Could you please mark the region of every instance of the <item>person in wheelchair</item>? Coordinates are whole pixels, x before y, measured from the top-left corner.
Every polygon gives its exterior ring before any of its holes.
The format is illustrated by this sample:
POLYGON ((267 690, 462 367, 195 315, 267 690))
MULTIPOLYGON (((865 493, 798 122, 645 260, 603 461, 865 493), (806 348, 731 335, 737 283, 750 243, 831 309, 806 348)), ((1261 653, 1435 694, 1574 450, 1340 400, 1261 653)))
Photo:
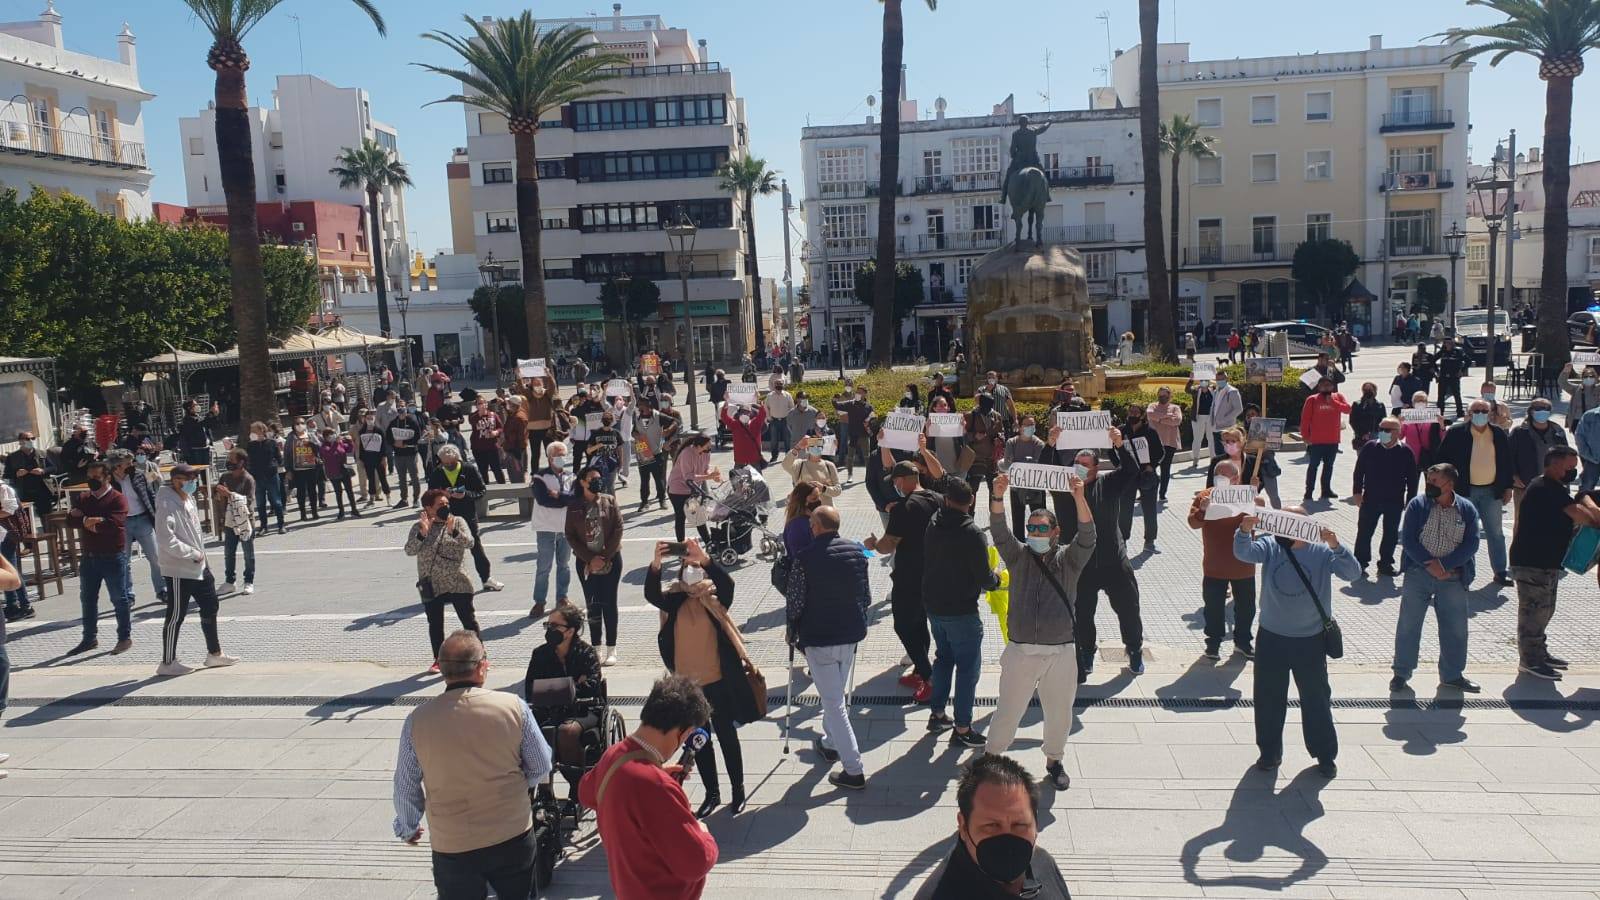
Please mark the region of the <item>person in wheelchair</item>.
POLYGON ((587 620, 583 611, 569 603, 560 603, 546 620, 544 644, 535 649, 530 658, 524 685, 525 696, 553 749, 556 766, 572 787, 571 797, 575 797, 578 780, 589 765, 588 745, 602 752, 601 724, 606 710, 604 681, 601 672, 601 661, 594 647, 582 639, 581 632, 587 620), (570 679, 571 688, 556 689, 548 679, 570 679))

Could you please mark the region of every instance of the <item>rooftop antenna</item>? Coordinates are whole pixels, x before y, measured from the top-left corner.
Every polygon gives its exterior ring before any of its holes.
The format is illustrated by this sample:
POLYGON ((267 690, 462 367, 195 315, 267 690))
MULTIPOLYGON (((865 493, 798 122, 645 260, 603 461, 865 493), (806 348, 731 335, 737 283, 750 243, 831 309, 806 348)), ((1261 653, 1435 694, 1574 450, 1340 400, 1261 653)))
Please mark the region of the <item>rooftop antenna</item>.
POLYGON ((1172 39, 1174 43, 1178 43, 1178 0, 1172 0, 1172 39))
POLYGON ((1103 11, 1094 17, 1103 23, 1106 31, 1107 53, 1107 67, 1108 73, 1114 57, 1112 45, 1110 19, 1110 15, 1109 11, 1103 11))
POLYGON ((1046 111, 1051 111, 1051 51, 1047 48, 1044 55, 1044 67, 1046 78, 1046 89, 1040 95, 1044 102, 1046 111))
POLYGON ((1106 83, 1106 86, 1109 86, 1109 71, 1108 66, 1100 65, 1094 67, 1093 70, 1097 73, 1101 74, 1106 83))
POLYGON ((299 66, 300 74, 306 74, 306 69, 304 61, 302 29, 301 28, 301 20, 299 16, 294 14, 286 14, 288 18, 294 20, 296 29, 299 60, 299 66))

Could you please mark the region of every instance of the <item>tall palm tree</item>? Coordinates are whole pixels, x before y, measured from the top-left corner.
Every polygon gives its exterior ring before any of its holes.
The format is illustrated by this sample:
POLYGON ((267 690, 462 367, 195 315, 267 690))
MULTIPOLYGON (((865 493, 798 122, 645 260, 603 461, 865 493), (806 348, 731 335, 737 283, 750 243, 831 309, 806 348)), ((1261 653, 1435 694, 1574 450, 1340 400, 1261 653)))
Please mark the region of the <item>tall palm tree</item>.
POLYGON ((1162 122, 1158 131, 1162 151, 1171 156, 1171 206, 1170 231, 1172 257, 1170 269, 1169 295, 1175 304, 1179 295, 1179 257, 1181 212, 1180 207, 1180 164, 1183 157, 1187 156, 1197 159, 1214 158, 1216 137, 1201 134, 1200 127, 1186 115, 1175 114, 1169 122, 1162 122))
POLYGON ((405 163, 398 160, 389 150, 370 138, 364 138, 359 148, 344 147, 336 158, 337 165, 328 171, 338 177, 341 189, 359 188, 365 191, 368 201, 370 249, 377 283, 379 326, 383 337, 391 336, 390 320, 387 301, 388 285, 386 277, 384 251, 385 246, 380 204, 382 189, 413 186, 405 163))
POLYGON ((1141 51, 1139 66, 1139 98, 1142 160, 1145 184, 1144 211, 1144 237, 1149 299, 1146 341, 1147 352, 1151 357, 1166 361, 1176 361, 1176 344, 1173 294, 1169 292, 1167 260, 1162 232, 1160 162, 1162 153, 1157 68, 1159 0, 1139 0, 1141 51))
MULTIPOLYGON (((869 367, 886 367, 892 364, 893 329, 895 325, 893 305, 896 265, 895 228, 899 173, 899 102, 904 43, 902 0, 880 0, 883 5, 882 44, 881 54, 882 110, 880 129, 880 170, 878 200, 878 227, 874 292, 873 327, 869 367)), ((930 11, 936 9, 937 0, 925 0, 930 11)))
POLYGON ((425 69, 461 82, 471 94, 454 94, 431 103, 459 103, 502 115, 514 139, 517 217, 521 249, 529 354, 535 358, 548 356, 545 280, 542 265, 542 227, 535 141, 543 114, 577 100, 617 92, 601 85, 618 77, 612 68, 630 65, 625 55, 596 51, 591 29, 561 25, 541 35, 531 12, 525 10, 516 17, 481 22, 468 15, 462 17, 472 33, 464 38, 435 30, 421 36, 455 50, 465 64, 464 69, 417 63, 425 69))
POLYGON ((1468 5, 1485 6, 1506 16, 1505 22, 1472 28, 1452 28, 1437 35, 1449 43, 1477 38, 1484 41, 1464 48, 1448 57, 1456 67, 1481 54, 1492 53, 1491 67, 1513 54, 1531 55, 1539 60, 1539 78, 1546 82, 1546 107, 1542 177, 1544 196, 1544 233, 1540 303, 1537 312, 1537 340, 1546 353, 1546 364, 1563 365, 1571 358, 1565 322, 1567 315, 1567 250, 1569 222, 1571 127, 1574 79, 1584 72, 1584 53, 1600 47, 1600 0, 1468 0, 1468 5))
POLYGON ((748 156, 741 159, 730 159, 719 168, 717 173, 721 180, 720 188, 740 197, 746 233, 746 270, 755 300, 755 344, 758 352, 765 349, 764 322, 753 210, 753 197, 770 195, 778 190, 777 171, 768 169, 765 159, 748 156))
MULTIPOLYGON (((241 41, 284 0, 182 0, 213 38, 206 62, 215 73, 215 132, 221 178, 227 207, 230 256, 230 291, 238 344, 240 391, 240 422, 277 420, 277 406, 267 344, 265 287, 256 200, 256 185, 245 75, 250 63, 241 41)), ((371 0, 350 0, 373 21, 379 35, 386 35, 385 22, 371 0)))

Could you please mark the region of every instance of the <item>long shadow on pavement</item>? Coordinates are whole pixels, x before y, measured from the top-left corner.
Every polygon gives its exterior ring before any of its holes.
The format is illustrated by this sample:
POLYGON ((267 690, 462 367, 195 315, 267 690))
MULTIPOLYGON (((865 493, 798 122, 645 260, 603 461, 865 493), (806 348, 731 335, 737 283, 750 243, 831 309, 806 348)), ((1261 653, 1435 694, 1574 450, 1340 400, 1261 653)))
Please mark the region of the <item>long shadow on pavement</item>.
POLYGON ((1275 773, 1261 773, 1253 768, 1246 771, 1235 789, 1223 822, 1185 842, 1181 855, 1186 882, 1201 887, 1280 891, 1310 878, 1328 865, 1327 855, 1302 835, 1305 827, 1325 813, 1318 795, 1328 782, 1309 767, 1297 775, 1280 793, 1274 794, 1275 773), (1226 844, 1221 853, 1228 862, 1252 864, 1260 862, 1268 845, 1279 847, 1300 861, 1293 871, 1281 876, 1231 874, 1216 876, 1202 874, 1202 853, 1210 847, 1226 844))
POLYGON ((392 706, 396 698, 408 694, 430 682, 442 684, 438 676, 421 671, 403 678, 362 689, 359 693, 347 694, 307 709, 306 717, 327 720, 336 718, 351 721, 366 713, 392 706))
POLYGON ((885 900, 909 895, 911 888, 932 872, 945 857, 949 855, 954 837, 945 837, 917 853, 908 864, 893 876, 881 896, 885 900))
MULTIPOLYGON (((1215 662, 1203 656, 1198 657, 1174 682, 1155 688, 1154 693, 1157 698, 1168 702, 1196 698, 1220 701, 1224 703, 1240 700, 1243 693, 1232 685, 1245 669, 1245 658, 1236 653, 1223 662, 1215 662)), ((1207 712, 1212 708, 1205 706, 1174 703, 1172 710, 1176 712, 1207 712)))
POLYGON ((1554 683, 1523 674, 1502 693, 1518 716, 1544 730, 1559 733, 1573 733, 1585 729, 1600 719, 1600 708, 1594 708, 1600 701, 1600 690, 1582 687, 1566 697, 1559 692, 1554 683), (1567 710, 1531 708, 1527 702, 1550 704, 1568 702, 1587 705, 1592 708, 1567 710))
MULTIPOLYGON (((1459 691, 1440 689, 1434 697, 1435 703, 1431 709, 1419 710, 1392 707, 1385 712, 1384 737, 1401 744, 1403 752, 1409 755, 1422 756, 1435 754, 1441 744, 1453 745, 1465 742, 1467 737, 1464 728, 1466 721, 1459 691)), ((1396 699, 1411 699, 1411 692, 1396 695, 1396 699)))
POLYGON ((140 689, 166 679, 156 676, 141 679, 120 681, 112 684, 96 686, 72 695, 56 699, 12 719, 8 727, 23 727, 48 723, 68 718, 77 714, 90 711, 114 704, 140 689))

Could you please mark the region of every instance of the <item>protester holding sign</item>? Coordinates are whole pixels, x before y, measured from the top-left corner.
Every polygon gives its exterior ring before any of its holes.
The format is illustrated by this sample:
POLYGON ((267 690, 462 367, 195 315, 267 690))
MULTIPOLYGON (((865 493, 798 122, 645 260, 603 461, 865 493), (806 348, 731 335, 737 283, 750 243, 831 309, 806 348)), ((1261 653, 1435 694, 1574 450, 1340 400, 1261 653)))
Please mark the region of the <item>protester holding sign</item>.
POLYGON ((1398 615, 1391 692, 1403 691, 1417 664, 1421 631, 1428 607, 1433 605, 1439 630, 1440 653, 1439 666, 1441 684, 1475 693, 1480 688, 1462 675, 1467 659, 1468 615, 1467 587, 1473 579, 1480 538, 1480 515, 1475 506, 1455 492, 1459 473, 1450 464, 1438 464, 1427 469, 1425 496, 1414 498, 1407 507, 1404 518, 1402 603, 1398 615))
POLYGON ((830 505, 832 500, 840 495, 842 489, 836 464, 823 458, 824 445, 821 437, 806 436, 799 438, 795 447, 783 460, 782 467, 796 483, 803 482, 815 483, 823 486, 825 495, 823 502, 830 505))
POLYGON ((1165 449, 1158 434, 1145 422, 1143 409, 1135 404, 1126 410, 1126 423, 1122 429, 1125 443, 1130 449, 1139 467, 1138 475, 1119 516, 1119 525, 1124 542, 1130 540, 1135 497, 1143 512, 1143 532, 1145 551, 1154 551, 1157 534, 1157 506, 1160 484, 1157 472, 1165 455, 1165 449))
MULTIPOLYGON (((1003 457, 1002 471, 1019 463, 1029 464, 1041 462, 1046 449, 1046 443, 1037 436, 1037 420, 1031 413, 1021 416, 1019 434, 1006 441, 1003 457)), ((1014 536, 1019 540, 1023 539, 1025 518, 1030 511, 1045 507, 1045 492, 1014 488, 1010 492, 1011 521, 1014 536)))
POLYGON ((604 408, 587 386, 580 383, 573 398, 569 402, 568 411, 573 423, 569 445, 570 457, 570 469, 575 470, 583 465, 591 436, 597 427, 604 408))
POLYGON ((1335 390, 1335 381, 1326 375, 1318 380, 1315 393, 1308 397, 1303 404, 1300 421, 1302 435, 1307 445, 1306 457, 1307 465, 1304 500, 1311 502, 1319 464, 1321 468, 1321 498, 1328 501, 1334 498, 1331 479, 1343 425, 1341 417, 1352 411, 1349 402, 1335 390))
POLYGON ((730 388, 730 398, 722 410, 721 421, 732 436, 734 462, 735 466, 753 466, 759 469, 765 465, 762 455, 761 437, 767 418, 766 409, 758 404, 742 405, 736 402, 730 388))
MULTIPOLYGON (((948 472, 963 476, 968 460, 964 460, 965 441, 963 436, 936 436, 929 434, 927 441, 928 448, 939 460, 942 467, 948 472)), ((953 404, 942 395, 930 400, 929 415, 942 415, 953 414, 953 404)), ((886 425, 886 430, 893 432, 896 428, 894 422, 899 421, 910 422, 907 411, 897 411, 889 416, 886 425)), ((907 449, 894 444, 890 444, 897 449, 907 449)))
POLYGON ((1205 644, 1204 656, 1213 660, 1219 660, 1221 643, 1227 633, 1226 606, 1230 591, 1234 602, 1233 640, 1237 653, 1247 659, 1253 658, 1252 626, 1256 609, 1255 566, 1237 559, 1233 552, 1234 535, 1248 510, 1261 503, 1253 486, 1239 483, 1243 476, 1236 460, 1219 458, 1213 469, 1214 473, 1212 484, 1197 492, 1187 517, 1188 527, 1202 532, 1202 589, 1205 644), (1229 492, 1240 495, 1246 504, 1224 506, 1221 502, 1229 492))
POLYGON ((1004 451, 1005 427, 1002 415, 995 407, 995 397, 987 393, 980 392, 975 399, 975 408, 966 415, 964 426, 964 444, 963 457, 970 454, 971 461, 966 473, 966 479, 975 494, 980 483, 988 487, 992 500, 993 494, 993 481, 998 470, 997 463, 1004 451))
POLYGON ((1383 531, 1379 547, 1378 573, 1383 577, 1397 577, 1394 554, 1398 541, 1401 513, 1405 504, 1415 495, 1415 458, 1400 442, 1401 422, 1393 417, 1381 420, 1376 439, 1366 444, 1358 453, 1353 479, 1353 500, 1359 508, 1355 555, 1360 565, 1362 578, 1366 578, 1371 557, 1371 539, 1381 521, 1383 531))
POLYGON ((546 373, 518 383, 517 392, 525 398, 523 411, 527 421, 527 439, 530 455, 528 465, 530 469, 540 468, 543 449, 547 443, 564 440, 571 429, 562 426, 559 415, 560 403, 556 381, 550 374, 546 373))
POLYGON ((1391 412, 1398 415, 1401 408, 1407 405, 1407 401, 1417 393, 1421 391, 1426 399, 1426 387, 1423 381, 1412 373, 1412 365, 1408 362, 1400 362, 1397 368, 1397 374, 1390 384, 1391 412))
POLYGON ((900 461, 892 465, 891 476, 897 499, 889 506, 889 520, 883 538, 869 535, 863 546, 881 554, 895 553, 896 559, 891 575, 892 587, 890 599, 895 631, 911 661, 912 671, 900 677, 900 683, 913 690, 913 702, 924 703, 933 694, 932 666, 928 655, 931 641, 922 592, 925 539, 930 521, 943 504, 942 496, 922 486, 922 480, 929 466, 938 462, 927 460, 932 455, 924 450, 919 463, 900 461))
POLYGON ((1245 516, 1234 536, 1233 551, 1239 561, 1260 565, 1262 578, 1253 690, 1255 735, 1260 755, 1255 767, 1268 772, 1281 764, 1289 680, 1293 677, 1299 699, 1303 736, 1308 753, 1318 760, 1317 772, 1327 779, 1337 776, 1338 743, 1331 711, 1331 690, 1328 679, 1326 622, 1332 621, 1333 575, 1350 582, 1359 574, 1359 565, 1330 529, 1321 528, 1319 542, 1308 542, 1301 524, 1316 522, 1306 518, 1303 508, 1292 507, 1281 512, 1261 514, 1279 520, 1277 530, 1300 530, 1301 539, 1256 533, 1259 516, 1245 516))

